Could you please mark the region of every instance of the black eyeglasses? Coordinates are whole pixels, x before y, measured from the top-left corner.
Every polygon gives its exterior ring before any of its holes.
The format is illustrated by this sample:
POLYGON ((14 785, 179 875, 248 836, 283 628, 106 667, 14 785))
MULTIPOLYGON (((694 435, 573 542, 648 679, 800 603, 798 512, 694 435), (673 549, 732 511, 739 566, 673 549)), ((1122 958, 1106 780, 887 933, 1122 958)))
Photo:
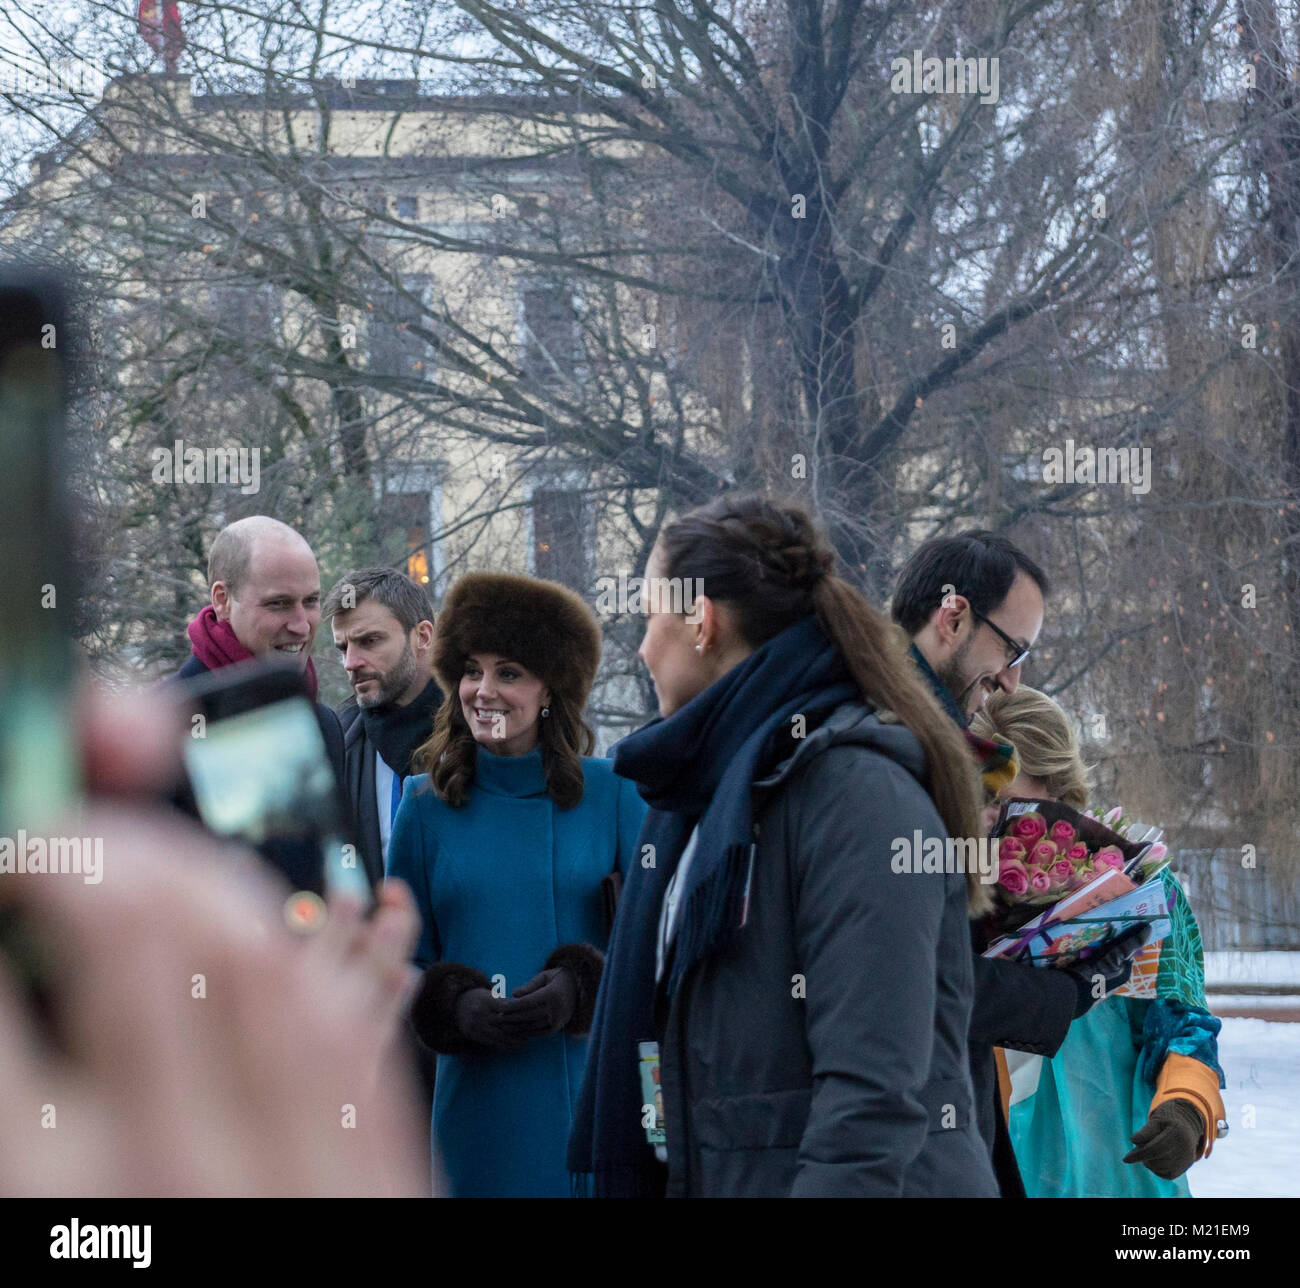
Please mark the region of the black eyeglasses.
POLYGON ((1032 646, 1028 647, 1024 646, 1009 636, 988 618, 971 607, 972 616, 990 627, 1001 639, 1006 645, 1010 652, 1010 659, 1006 664, 1008 668, 1022 664, 1032 652, 1032 646))

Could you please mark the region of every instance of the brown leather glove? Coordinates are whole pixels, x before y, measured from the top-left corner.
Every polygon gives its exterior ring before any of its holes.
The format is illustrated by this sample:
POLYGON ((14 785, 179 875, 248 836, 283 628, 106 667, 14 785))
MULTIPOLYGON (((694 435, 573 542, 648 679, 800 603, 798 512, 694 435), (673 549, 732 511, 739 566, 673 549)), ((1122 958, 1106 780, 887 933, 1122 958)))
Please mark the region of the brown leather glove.
POLYGON ((1174 1097, 1153 1107, 1146 1123, 1131 1138, 1135 1148, 1123 1157, 1123 1162, 1131 1164, 1143 1164, 1156 1175, 1169 1181, 1183 1175, 1201 1155, 1205 1129, 1205 1122, 1199 1107, 1189 1100, 1174 1097))

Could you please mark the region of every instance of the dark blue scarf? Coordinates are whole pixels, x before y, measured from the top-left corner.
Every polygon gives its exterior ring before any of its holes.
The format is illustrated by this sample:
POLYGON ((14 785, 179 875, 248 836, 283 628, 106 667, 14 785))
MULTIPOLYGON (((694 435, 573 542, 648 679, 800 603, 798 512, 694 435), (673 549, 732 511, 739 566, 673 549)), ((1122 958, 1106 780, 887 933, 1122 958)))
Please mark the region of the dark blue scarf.
POLYGON ((642 1127, 637 1042, 654 1040, 656 942, 664 893, 693 828, 699 828, 696 852, 680 895, 675 943, 664 983, 673 995, 692 966, 722 947, 742 923, 752 847, 751 784, 792 751, 792 716, 804 715, 807 733, 833 708, 860 695, 837 651, 811 615, 781 632, 667 719, 657 719, 620 742, 614 750, 614 772, 634 781, 651 808, 643 826, 637 855, 653 845, 654 867, 638 863, 627 878, 611 938, 591 1032, 587 1067, 569 1146, 569 1170, 594 1174, 596 1197, 636 1196, 657 1192, 661 1177, 642 1127))

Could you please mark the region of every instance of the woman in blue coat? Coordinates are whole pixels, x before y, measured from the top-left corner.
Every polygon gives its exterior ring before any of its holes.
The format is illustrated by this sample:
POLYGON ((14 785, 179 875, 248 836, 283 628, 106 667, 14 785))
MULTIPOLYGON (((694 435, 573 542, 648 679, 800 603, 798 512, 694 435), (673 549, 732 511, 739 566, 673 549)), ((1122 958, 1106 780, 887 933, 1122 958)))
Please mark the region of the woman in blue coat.
POLYGON ((556 584, 516 575, 479 573, 464 576, 450 592, 439 615, 433 661, 446 695, 429 741, 416 755, 429 771, 407 780, 393 828, 388 873, 409 883, 423 918, 415 962, 426 969, 411 1012, 420 1037, 439 1054, 433 1110, 433 1153, 454 1197, 568 1197, 565 1149, 585 1062, 586 1043, 607 937, 605 902, 632 861, 645 808, 631 783, 614 777, 608 761, 589 757, 595 740, 581 716, 600 660, 600 627, 579 596, 556 584))

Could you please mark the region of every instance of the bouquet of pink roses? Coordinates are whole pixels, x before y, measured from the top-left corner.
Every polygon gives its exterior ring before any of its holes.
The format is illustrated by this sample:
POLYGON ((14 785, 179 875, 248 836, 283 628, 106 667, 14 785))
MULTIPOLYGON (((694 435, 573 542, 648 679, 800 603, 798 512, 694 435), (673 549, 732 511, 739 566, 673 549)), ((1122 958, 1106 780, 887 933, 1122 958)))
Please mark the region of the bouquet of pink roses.
POLYGON ((1054 801, 1015 799, 1004 802, 991 836, 998 838, 998 878, 995 894, 999 910, 997 918, 1001 930, 1012 930, 1032 919, 1045 907, 1079 891, 1110 871, 1133 872, 1135 862, 1152 860, 1152 847, 1121 835, 1094 818, 1054 801))

